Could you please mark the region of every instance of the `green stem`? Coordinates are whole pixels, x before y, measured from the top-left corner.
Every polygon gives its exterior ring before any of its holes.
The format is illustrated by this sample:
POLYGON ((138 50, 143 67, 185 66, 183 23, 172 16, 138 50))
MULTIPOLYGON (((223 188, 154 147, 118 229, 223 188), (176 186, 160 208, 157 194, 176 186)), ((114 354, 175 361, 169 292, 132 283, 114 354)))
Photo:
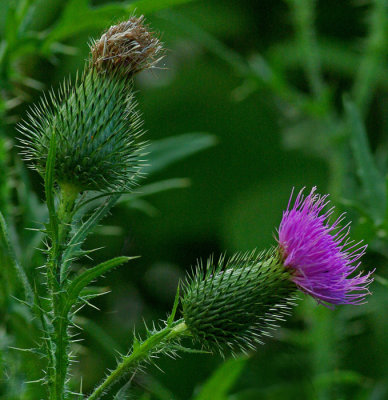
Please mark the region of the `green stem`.
POLYGON ((162 350, 165 345, 169 342, 176 339, 181 336, 187 335, 187 327, 183 319, 182 319, 171 325, 168 325, 164 328, 151 336, 141 344, 135 344, 132 352, 129 356, 124 356, 121 362, 117 366, 93 392, 86 400, 96 400, 101 398, 108 389, 126 375, 134 370, 140 363, 148 358, 153 354, 162 350))
POLYGON ((52 246, 49 257, 48 272, 48 281, 51 297, 51 310, 53 317, 52 323, 53 327, 52 337, 55 344, 54 363, 51 367, 50 382, 50 400, 61 400, 64 398, 66 377, 67 375, 69 363, 68 349, 70 342, 68 331, 69 322, 66 315, 64 319, 62 312, 64 300, 63 287, 60 277, 60 272, 62 261, 62 257, 66 244, 72 221, 75 202, 79 192, 78 189, 70 185, 62 184, 61 189, 60 201, 57 214, 59 222, 58 230, 57 243, 52 243, 52 246))

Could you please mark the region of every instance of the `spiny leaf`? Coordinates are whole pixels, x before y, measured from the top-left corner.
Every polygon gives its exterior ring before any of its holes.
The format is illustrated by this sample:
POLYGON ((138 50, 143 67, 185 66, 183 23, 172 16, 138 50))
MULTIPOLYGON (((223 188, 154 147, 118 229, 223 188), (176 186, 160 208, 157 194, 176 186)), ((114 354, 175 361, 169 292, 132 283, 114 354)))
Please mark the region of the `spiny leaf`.
POLYGON ((195 396, 193 400, 225 400, 226 396, 241 374, 247 362, 248 358, 246 357, 241 357, 236 359, 230 359, 221 365, 205 383, 197 396, 195 396))
POLYGON ((2 237, 2 241, 3 241, 7 250, 9 258, 11 262, 24 289, 25 294, 25 298, 28 304, 32 304, 34 296, 33 293, 32 288, 29 282, 26 274, 22 267, 18 262, 9 237, 8 232, 7 226, 4 217, 0 211, 0 225, 2 237))
POLYGON ((61 267, 61 280, 63 281, 67 272, 67 269, 72 257, 78 253, 82 244, 87 236, 103 217, 105 217, 118 200, 121 195, 112 195, 102 204, 96 209, 93 213, 80 227, 72 237, 67 246, 66 250, 64 251, 63 258, 64 261, 61 267))
POLYGON ((112 269, 130 260, 137 258, 138 257, 129 257, 121 256, 104 262, 98 265, 93 268, 89 269, 82 273, 73 280, 67 289, 67 300, 64 307, 64 315, 66 315, 70 309, 77 301, 82 290, 90 283, 95 279, 112 269))
POLYGON ((386 198, 384 178, 378 169, 374 160, 368 141, 367 134, 358 109, 354 103, 349 99, 345 99, 344 102, 347 118, 351 132, 351 145, 353 152, 358 174, 362 185, 364 198, 370 214, 376 225, 381 223, 384 219, 386 198))

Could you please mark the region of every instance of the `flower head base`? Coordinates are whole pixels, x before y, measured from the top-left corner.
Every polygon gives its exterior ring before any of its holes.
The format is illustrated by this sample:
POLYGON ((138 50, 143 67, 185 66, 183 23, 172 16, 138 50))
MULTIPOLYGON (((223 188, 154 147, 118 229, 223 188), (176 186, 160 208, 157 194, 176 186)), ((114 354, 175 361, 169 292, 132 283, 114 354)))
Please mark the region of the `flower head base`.
POLYGON ((159 40, 153 33, 149 31, 148 26, 144 24, 144 16, 137 17, 133 16, 128 20, 117 25, 111 26, 107 32, 105 32, 99 40, 92 42, 90 47, 92 59, 91 63, 98 71, 109 71, 118 72, 124 75, 131 76, 136 73, 153 66, 163 57, 162 52, 163 47, 159 40))
POLYGON ((363 304, 366 295, 370 294, 368 286, 373 280, 370 272, 365 275, 360 274, 351 277, 360 265, 358 261, 365 252, 367 246, 360 243, 355 243, 349 239, 350 222, 342 227, 340 225, 344 218, 343 214, 330 225, 329 220, 334 211, 334 207, 324 211, 329 202, 326 195, 315 194, 315 186, 308 196, 304 198, 302 189, 297 196, 292 208, 290 208, 292 193, 287 209, 284 213, 278 232, 279 251, 283 260, 283 264, 293 272, 292 281, 303 291, 309 294, 321 302, 332 304, 363 304))
POLYGON ((290 278, 290 272, 282 266, 281 261, 276 251, 273 250, 261 253, 237 254, 225 262, 222 258, 215 267, 213 260, 209 259, 206 268, 199 266, 194 276, 187 281, 183 291, 182 303, 184 320, 194 340, 206 349, 219 351, 222 355, 227 348, 233 352, 245 351, 254 348, 257 343, 263 343, 263 338, 270 335, 271 330, 277 327, 277 323, 284 320, 285 316, 289 314, 292 307, 296 289, 290 278))

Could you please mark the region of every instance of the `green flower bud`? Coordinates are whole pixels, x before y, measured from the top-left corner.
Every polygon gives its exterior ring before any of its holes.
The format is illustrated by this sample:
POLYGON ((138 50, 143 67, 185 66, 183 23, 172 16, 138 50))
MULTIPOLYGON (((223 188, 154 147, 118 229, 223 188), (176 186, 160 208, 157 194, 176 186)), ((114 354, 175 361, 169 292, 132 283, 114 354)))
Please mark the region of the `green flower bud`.
POLYGON ((134 179, 141 167, 141 155, 142 145, 137 141, 140 134, 141 121, 136 110, 136 104, 132 92, 128 93, 127 81, 114 77, 102 76, 93 70, 85 72, 79 83, 64 85, 59 96, 50 95, 50 101, 44 98, 39 106, 35 106, 29 114, 29 120, 24 122, 19 128, 25 137, 22 141, 24 145, 24 159, 31 161, 34 168, 43 175, 45 170, 51 135, 55 130, 57 141, 55 172, 55 178, 58 183, 76 186, 80 190, 111 190, 128 188, 134 183, 134 179))
POLYGON ((88 190, 104 191, 127 190, 133 186, 143 164, 143 152, 144 144, 139 141, 142 122, 139 116, 132 89, 131 77, 137 72, 154 64, 155 58, 161 47, 157 39, 153 37, 142 23, 143 19, 133 17, 128 21, 110 28, 91 48, 91 59, 81 77, 73 83, 64 84, 57 95, 50 93, 49 98, 45 97, 28 113, 28 119, 18 127, 23 134, 23 155, 42 176, 45 171, 51 136, 55 131, 56 141, 55 180, 60 185, 75 188, 79 191, 88 190))
POLYGON ((294 300, 296 287, 290 280, 290 273, 284 268, 276 251, 272 250, 265 253, 236 254, 225 263, 222 258, 217 266, 213 266, 213 259, 209 260, 206 268, 199 266, 193 277, 187 280, 183 290, 182 304, 184 320, 195 341, 199 342, 203 348, 220 351, 221 355, 227 347, 233 352, 244 351, 254 348, 257 343, 262 343, 263 336, 269 336, 271 330, 277 327, 277 322, 282 321, 289 312, 294 300))

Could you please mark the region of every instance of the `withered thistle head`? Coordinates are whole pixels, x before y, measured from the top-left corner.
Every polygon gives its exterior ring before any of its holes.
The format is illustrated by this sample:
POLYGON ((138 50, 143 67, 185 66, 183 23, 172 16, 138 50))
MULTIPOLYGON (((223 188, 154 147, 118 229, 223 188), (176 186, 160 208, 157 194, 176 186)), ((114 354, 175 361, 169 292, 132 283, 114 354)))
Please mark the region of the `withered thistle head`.
POLYGON ((133 16, 130 19, 117 25, 112 26, 103 34, 99 40, 93 42, 90 47, 91 51, 91 63, 98 71, 109 71, 118 72, 125 75, 130 76, 145 69, 153 67, 163 56, 162 53, 163 48, 160 41, 144 22, 144 16, 137 17, 133 16))

